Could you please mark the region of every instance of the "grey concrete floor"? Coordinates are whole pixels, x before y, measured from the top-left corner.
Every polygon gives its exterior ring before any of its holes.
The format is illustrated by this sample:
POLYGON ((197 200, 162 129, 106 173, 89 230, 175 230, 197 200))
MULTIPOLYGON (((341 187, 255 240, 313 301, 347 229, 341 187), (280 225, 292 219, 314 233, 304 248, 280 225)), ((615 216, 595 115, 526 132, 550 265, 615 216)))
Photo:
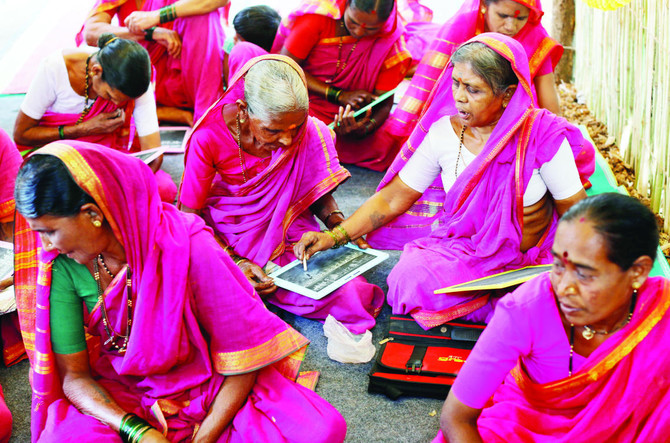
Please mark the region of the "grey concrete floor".
MULTIPOLYGON (((327 340, 323 334, 322 325, 318 322, 301 318, 285 312, 279 312, 280 316, 307 337, 311 342, 302 370, 320 370, 321 378, 316 391, 341 412, 348 424, 347 442, 427 442, 432 440, 437 432, 439 413, 442 401, 430 399, 408 398, 392 401, 383 396, 367 393, 368 373, 372 364, 341 364, 329 359, 326 352, 327 340)), ((14 418, 12 442, 27 442, 30 438, 30 389, 28 381, 28 362, 24 361, 10 368, 0 368, 0 382, 5 394, 5 398, 14 418)), ((347 167, 353 176, 336 191, 335 197, 345 214, 350 214, 373 193, 383 174, 352 166, 347 167)), ((22 100, 22 95, 0 96, 0 126, 11 135, 15 118, 22 100)), ((399 251, 388 251, 391 256, 388 260, 365 274, 369 281, 378 285, 387 293, 386 277, 400 255, 399 251)), ((162 166, 178 184, 183 169, 183 155, 167 155, 162 166)), ((387 333, 390 308, 385 306, 373 331, 373 342, 378 347, 378 342, 387 333)))

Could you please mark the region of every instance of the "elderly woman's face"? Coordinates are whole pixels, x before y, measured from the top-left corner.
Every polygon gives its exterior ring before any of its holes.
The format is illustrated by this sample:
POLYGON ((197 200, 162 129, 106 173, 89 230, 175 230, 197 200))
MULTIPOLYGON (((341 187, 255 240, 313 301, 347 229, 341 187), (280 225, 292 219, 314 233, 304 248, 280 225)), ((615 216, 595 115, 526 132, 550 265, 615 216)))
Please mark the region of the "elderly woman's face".
POLYGON ((625 271, 607 258, 607 247, 601 235, 595 231, 591 222, 583 217, 575 220, 559 222, 552 250, 554 258, 551 280, 560 311, 568 322, 577 326, 607 324, 624 319, 628 312, 633 291, 632 286, 635 281, 641 284, 645 279, 639 275, 639 270, 634 266, 625 271))
POLYGON ((500 118, 504 110, 503 105, 504 95, 496 96, 491 87, 487 84, 485 80, 475 73, 469 63, 460 63, 456 62, 452 74, 452 91, 459 118, 464 125, 472 127, 480 127, 495 124, 500 118))
POLYGON ((44 249, 48 251, 55 250, 81 264, 90 263, 104 249, 105 239, 102 227, 95 227, 92 222, 91 213, 82 211, 77 215, 70 217, 61 217, 46 215, 36 218, 26 218, 31 229, 40 235, 44 249))
POLYGON ((513 38, 525 25, 530 17, 530 9, 524 5, 511 0, 500 0, 496 3, 491 3, 486 9, 485 17, 486 29, 491 32, 497 32, 513 38))
POLYGON ((345 10, 344 15, 344 23, 350 35, 358 39, 364 37, 374 36, 380 32, 385 22, 380 21, 376 13, 367 13, 349 5, 345 10))
POLYGON ((96 63, 91 70, 91 86, 97 97, 113 102, 115 105, 119 106, 133 99, 119 90, 112 87, 102 79, 102 69, 96 63))
POLYGON ((304 125, 308 115, 303 111, 294 111, 292 112, 287 112, 277 116, 272 116, 268 119, 261 119, 249 112, 249 123, 255 146, 261 153, 269 156, 276 150, 291 147, 295 141, 304 125))

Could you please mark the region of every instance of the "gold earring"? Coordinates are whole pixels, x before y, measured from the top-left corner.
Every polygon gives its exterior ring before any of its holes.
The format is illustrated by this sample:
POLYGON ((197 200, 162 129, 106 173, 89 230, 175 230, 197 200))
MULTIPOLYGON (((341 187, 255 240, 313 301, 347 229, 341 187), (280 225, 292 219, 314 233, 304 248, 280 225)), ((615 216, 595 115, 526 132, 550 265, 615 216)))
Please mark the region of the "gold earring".
POLYGON ((632 287, 634 290, 638 290, 641 286, 642 285, 638 282, 636 281, 632 283, 632 287))
POLYGON ((100 228, 102 226, 102 222, 99 220, 93 220, 92 223, 96 228, 100 228))
POLYGON ((486 14, 486 8, 481 8, 481 12, 482 14, 486 14))

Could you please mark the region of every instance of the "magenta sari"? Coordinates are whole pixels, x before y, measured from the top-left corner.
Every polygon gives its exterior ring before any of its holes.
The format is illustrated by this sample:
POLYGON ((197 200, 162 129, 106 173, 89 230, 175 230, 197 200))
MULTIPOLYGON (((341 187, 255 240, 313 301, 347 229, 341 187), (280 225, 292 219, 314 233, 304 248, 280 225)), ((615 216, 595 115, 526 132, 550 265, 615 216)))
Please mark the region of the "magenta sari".
MULTIPOLYGON (((485 28, 484 15, 481 11, 481 0, 465 0, 464 4, 454 16, 444 24, 421 61, 404 96, 389 118, 388 130, 394 135, 405 138, 411 134, 423 112, 427 107, 426 102, 438 79, 447 65, 453 52, 463 43, 471 38, 484 32, 485 28)), ((546 60, 550 60, 554 69, 563 54, 563 47, 549 36, 541 23, 543 13, 540 0, 513 0, 531 9, 529 20, 514 38, 522 45, 529 60, 531 84, 546 60)))
MULTIPOLYGON (((395 313, 411 314, 425 329, 465 315, 468 320, 485 320, 491 308, 486 296, 467 294, 435 295, 432 291, 504 271, 551 261, 550 249, 556 226, 557 214, 538 244, 525 252, 521 252, 523 221, 523 195, 533 171, 553 158, 564 138, 570 143, 583 183, 594 172, 594 149, 577 128, 546 110, 534 108, 527 59, 522 46, 513 39, 496 33, 486 33, 469 40, 483 43, 509 60, 519 79, 519 84, 510 102, 483 149, 458 177, 446 194, 442 190, 441 205, 433 208, 425 206, 426 194, 406 213, 390 224, 369 235, 371 245, 378 247, 400 246, 408 237, 416 239, 406 244, 400 260, 388 277, 389 288, 388 301, 395 313), (418 220, 428 221, 420 226, 418 220)), ((423 139, 433 123, 443 116, 456 114, 451 88, 451 66, 437 83, 430 107, 379 186, 384 187, 402 168, 423 139)), ((438 190, 429 188, 427 194, 438 190)))
MULTIPOLYGON (((521 362, 511 373, 514 380, 501 385, 493 396, 491 403, 484 408, 477 422, 479 432, 485 442, 533 441, 538 442, 592 442, 596 441, 639 442, 666 442, 670 431, 670 383, 667 376, 670 365, 670 354, 664 351, 670 338, 670 281, 659 276, 648 279, 639 291, 637 305, 630 323, 610 337, 589 356, 579 370, 570 377, 543 384, 537 384, 530 379, 521 362)), ((552 291, 548 273, 523 285, 517 291, 552 291)), ((433 443, 445 442, 441 431, 433 443)))
MULTIPOLYGON (((222 91, 223 48, 224 36, 219 9, 206 14, 176 19, 172 22, 160 25, 165 28, 172 29, 179 34, 182 41, 182 50, 179 60, 169 56, 165 47, 155 42, 139 41, 149 53, 153 65, 156 71, 156 84, 155 89, 157 104, 165 106, 194 109, 194 120, 198 119, 218 97, 222 91)), ((122 27, 125 18, 137 9, 135 0, 97 0, 88 18, 103 12, 117 17, 122 27)), ((146 11, 154 11, 173 3, 177 0, 145 0, 141 10, 146 11)), ((78 45, 83 41, 83 28, 75 39, 78 45)))
MULTIPOLYGON (((224 96, 210 109, 196 125, 187 143, 184 178, 181 185, 180 202, 193 209, 202 209, 205 219, 223 241, 238 254, 263 267, 271 260, 280 265, 284 265, 295 259, 291 247, 305 232, 319 230, 319 225, 308 207, 320 198, 333 190, 350 175, 339 163, 333 143, 332 134, 325 124, 309 116, 302 131, 291 147, 274 151, 267 164, 245 183, 235 184, 218 169, 203 170, 198 164, 219 164, 218 157, 228 153, 237 158, 238 146, 222 119, 223 106, 243 98, 243 77, 253 64, 266 59, 274 59, 286 61, 302 74, 301 68, 286 56, 269 55, 253 59, 237 72, 224 96), (204 186, 210 189, 208 196, 196 197, 193 191, 195 185, 205 176, 210 176, 204 186), (193 163, 203 157, 204 163, 193 163)), ((295 314, 323 321, 329 313, 344 324, 354 333, 361 333, 373 327, 383 302, 383 294, 380 288, 366 282, 364 278, 358 277, 321 300, 316 300, 282 289, 267 297, 267 301, 295 314)), ((241 177, 243 171, 239 168, 226 174, 241 177)))
POLYGON ((4 130, 0 129, 0 166, 3 172, 3 176, 0 182, 0 223, 10 222, 13 220, 15 207, 14 200, 14 184, 17 173, 22 162, 22 158, 14 142, 4 130))
MULTIPOLYGON (((412 57, 406 47, 404 27, 394 5, 394 9, 379 33, 373 36, 357 39, 352 36, 324 38, 312 50, 301 66, 304 70, 318 79, 333 86, 346 90, 362 90, 373 92, 379 75, 383 67, 388 69, 400 63, 409 63, 412 57), (346 54, 346 61, 336 62, 346 54)), ((336 145, 340 161, 380 171, 385 170, 395 157, 397 149, 389 150, 384 136, 379 140, 374 139, 375 134, 365 138, 339 137, 336 145)), ((273 52, 280 52, 296 18, 306 14, 318 14, 338 21, 344 12, 347 4, 346 0, 306 0, 281 23, 273 45, 273 52)), ((340 106, 329 102, 322 96, 310 93, 310 114, 328 124, 332 122, 340 106)), ((382 132, 384 128, 379 128, 378 132, 382 132)))
MULTIPOLYGON (((178 211, 175 207, 159 202, 151 170, 138 159, 82 142, 68 141, 49 144, 37 153, 60 157, 76 181, 100 206, 115 235, 125 249, 128 266, 120 272, 105 291, 103 302, 112 328, 120 334, 128 333, 125 276, 130 272, 132 283, 132 325, 126 353, 119 353, 104 342, 107 335, 102 325, 100 304, 85 318, 92 373, 121 407, 144 418, 174 441, 190 441, 207 413, 226 376, 258 371, 257 380, 247 400, 218 441, 260 441, 264 435, 275 441, 304 439, 301 433, 325 441, 343 441, 346 426, 338 412, 313 392, 295 383, 308 340, 266 309, 243 275, 226 254, 218 248, 210 230, 199 217, 178 211)), ((30 359, 33 400, 31 429, 33 441, 121 441, 116 433, 95 419, 80 412, 63 396, 50 340, 49 301, 52 262, 58 251, 44 252, 38 235, 29 230, 24 219, 20 218, 17 228, 17 259, 16 274, 17 296, 22 329, 30 359)))

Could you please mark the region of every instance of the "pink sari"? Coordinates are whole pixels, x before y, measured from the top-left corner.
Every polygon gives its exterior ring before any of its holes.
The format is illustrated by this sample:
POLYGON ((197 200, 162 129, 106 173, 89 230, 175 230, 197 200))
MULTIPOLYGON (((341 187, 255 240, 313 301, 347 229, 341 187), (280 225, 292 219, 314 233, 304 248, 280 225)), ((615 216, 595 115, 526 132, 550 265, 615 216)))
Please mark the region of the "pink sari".
MULTIPOLYGON (((666 441, 670 432, 670 384, 668 377, 670 354, 664 351, 670 338, 670 282, 661 276, 648 279, 639 291, 637 306, 630 323, 608 339, 591 354, 582 366, 573 376, 544 384, 533 383, 521 363, 511 372, 515 381, 502 384, 493 396, 491 404, 484 408, 477 423, 480 434, 485 442, 531 441, 574 442, 616 441, 621 442, 655 442, 666 441)), ((522 286, 518 291, 552 291, 548 273, 522 286)), ((433 443, 445 442, 440 432, 433 443)))
MULTIPOLYGON (((99 205, 126 252, 128 267, 120 272, 105 291, 104 303, 112 328, 122 334, 127 332, 128 307, 125 280, 129 271, 132 279, 132 325, 126 353, 119 353, 102 341, 107 335, 102 324, 99 303, 86 319, 92 373, 124 410, 138 414, 174 441, 191 441, 227 376, 258 371, 257 380, 247 400, 218 441, 251 441, 265 434, 276 441, 302 439, 301 433, 324 438, 320 441, 344 440, 345 424, 338 412, 313 392, 295 383, 308 340, 266 309, 238 268, 217 246, 212 234, 199 217, 182 213, 173 206, 159 202, 151 170, 137 159, 79 141, 51 143, 37 153, 60 157, 76 181, 99 205), (159 423, 166 420, 167 430, 159 423)), ((62 392, 50 339, 49 300, 52 262, 58 251, 44 252, 38 235, 29 230, 24 218, 17 223, 17 259, 16 274, 17 298, 22 329, 30 359, 33 400, 31 429, 33 441, 121 441, 116 433, 95 419, 80 412, 67 400, 62 392)))
MULTIPOLYGON (((480 0, 465 0, 464 4, 454 16, 444 24, 424 56, 405 94, 389 119, 388 130, 394 135, 405 138, 411 134, 423 112, 427 107, 426 102, 438 79, 447 65, 453 52, 463 43, 471 38, 484 32, 485 26, 480 0)), ((531 84, 546 59, 551 60, 552 68, 556 66, 563 53, 563 47, 549 36, 540 21, 543 13, 540 0, 513 0, 531 9, 531 13, 527 23, 514 37, 523 47, 529 60, 531 84)))
MULTIPOLYGON (((182 18, 178 18, 173 22, 160 25, 165 28, 172 29, 179 34, 182 41, 182 50, 179 60, 169 56, 165 47, 155 42, 139 41, 149 52, 152 63, 156 70, 156 100, 159 105, 193 109, 196 121, 218 97, 222 90, 223 49, 224 35, 221 23, 221 13, 219 9, 206 14, 182 18)), ((103 12, 117 16, 122 27, 126 17, 137 9, 133 0, 97 0, 88 18, 103 12)), ((145 0, 141 10, 146 11, 154 11, 173 3, 177 0, 145 0)), ((83 40, 83 27, 76 39, 78 46, 83 40)))
POLYGON ((2 180, 0 182, 0 223, 4 223, 13 221, 15 208, 14 199, 14 184, 17 173, 22 162, 22 158, 14 142, 4 130, 0 129, 0 166, 3 172, 2 180))
MULTIPOLYGON (((202 210, 206 221, 226 244, 232 247, 236 254, 246 257, 262 267, 272 260, 282 266, 295 259, 291 247, 307 231, 319 230, 319 225, 308 207, 334 189, 350 175, 339 163, 330 130, 323 123, 309 116, 301 133, 291 147, 274 151, 267 166, 246 182, 239 185, 231 184, 217 175, 202 210)), ((383 294, 380 288, 365 281, 363 277, 358 277, 324 298, 318 301, 281 289, 267 297, 267 301, 297 315, 322 320, 330 313, 355 333, 361 333, 373 327, 383 302, 383 294)), ((222 121, 223 106, 243 98, 243 77, 253 64, 266 59, 284 60, 302 74, 301 68, 287 57, 276 55, 268 55, 253 59, 237 72, 224 96, 210 109, 196 125, 188 141, 185 162, 186 168, 181 188, 180 202, 195 209, 200 209, 191 190, 193 183, 201 179, 202 174, 189 163, 190 156, 201 156, 205 145, 214 144, 217 151, 238 153, 238 145, 222 121)), ((207 158, 206 163, 217 164, 217 158, 207 158)), ((243 174, 240 168, 236 175, 243 174)))
MULTIPOLYGON (((312 50, 302 65, 304 70, 318 79, 344 90, 362 90, 373 92, 379 75, 383 67, 388 69, 400 63, 408 63, 411 57, 405 46, 404 27, 395 8, 379 33, 373 36, 359 39, 350 36, 326 38, 321 40, 312 50), (347 53, 346 63, 335 63, 347 53)), ((338 138, 336 146, 341 161, 380 171, 385 170, 395 157, 397 149, 390 151, 387 147, 390 143, 375 140, 373 135, 364 138, 344 137, 338 138)), ((304 0, 300 7, 291 13, 281 24, 273 45, 273 52, 279 52, 296 18, 306 14, 317 14, 339 21, 348 3, 344 0, 304 0)), ((310 114, 328 124, 332 122, 340 106, 329 102, 322 96, 310 93, 310 114)), ((376 132, 383 132, 381 128, 376 132)))
MULTIPOLYGON (((565 137, 571 146, 583 183, 594 172, 594 149, 577 128, 546 110, 534 108, 527 58, 521 45, 513 39, 496 33, 486 33, 469 40, 484 43, 510 61, 519 81, 516 91, 483 149, 458 177, 446 194, 442 191, 442 204, 433 208, 425 206, 426 194, 406 213, 390 224, 372 233, 368 240, 376 247, 398 246, 409 238, 418 238, 406 244, 400 260, 388 277, 389 288, 388 301, 395 313, 410 314, 426 329, 463 316, 470 320, 484 321, 491 309, 486 296, 466 294, 434 295, 434 290, 504 271, 551 261, 550 248, 556 226, 557 214, 538 244, 525 252, 521 252, 523 221, 523 195, 533 171, 553 158, 565 137), (420 226, 418 220, 427 220, 420 226)), ((422 141, 433 123, 443 116, 456 114, 451 88, 451 66, 436 84, 430 107, 379 186, 384 187, 402 168, 422 141)), ((438 191, 430 188, 426 193, 438 191)))

